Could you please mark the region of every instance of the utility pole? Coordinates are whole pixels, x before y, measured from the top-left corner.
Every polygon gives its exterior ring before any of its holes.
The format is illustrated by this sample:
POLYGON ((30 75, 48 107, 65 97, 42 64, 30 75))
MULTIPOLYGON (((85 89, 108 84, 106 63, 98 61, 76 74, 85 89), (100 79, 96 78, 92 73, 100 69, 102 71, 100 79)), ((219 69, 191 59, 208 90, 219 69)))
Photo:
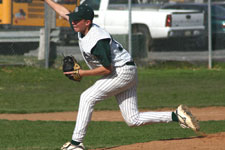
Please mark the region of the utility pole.
POLYGON ((208 0, 208 69, 211 69, 212 67, 212 37, 211 34, 212 36, 211 32, 212 34, 211 21, 211 0, 208 0))
POLYGON ((129 7, 128 15, 129 13, 128 18, 129 18, 128 21, 129 28, 128 29, 128 48, 131 55, 132 55, 133 51, 132 50, 132 0, 128 0, 128 9, 129 7))
POLYGON ((49 61, 50 47, 51 39, 50 41, 51 33, 51 29, 54 28, 55 28, 56 21, 54 20, 56 19, 55 16, 55 12, 49 7, 47 3, 44 3, 45 8, 44 25, 45 25, 44 30, 44 38, 45 42, 44 40, 45 57, 45 68, 48 69, 49 67, 49 61))

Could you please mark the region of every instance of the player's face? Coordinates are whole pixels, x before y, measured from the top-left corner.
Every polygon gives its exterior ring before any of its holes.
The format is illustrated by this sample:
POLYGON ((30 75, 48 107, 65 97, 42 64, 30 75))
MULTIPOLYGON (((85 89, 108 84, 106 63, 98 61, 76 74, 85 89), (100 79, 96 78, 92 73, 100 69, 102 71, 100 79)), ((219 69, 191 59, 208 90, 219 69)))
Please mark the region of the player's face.
POLYGON ((72 21, 72 23, 73 27, 76 32, 79 32, 83 34, 84 35, 86 35, 89 30, 89 25, 90 27, 91 21, 90 20, 86 20, 82 19, 84 20, 72 21))

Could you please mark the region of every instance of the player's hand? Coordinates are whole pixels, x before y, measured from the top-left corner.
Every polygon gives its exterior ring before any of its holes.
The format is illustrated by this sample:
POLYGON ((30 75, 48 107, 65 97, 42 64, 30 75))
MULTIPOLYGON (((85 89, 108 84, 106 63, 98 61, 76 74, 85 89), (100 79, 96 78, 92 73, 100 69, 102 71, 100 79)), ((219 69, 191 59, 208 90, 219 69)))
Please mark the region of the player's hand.
POLYGON ((72 56, 66 56, 65 58, 64 56, 63 63, 63 72, 65 76, 74 81, 81 81, 81 77, 82 78, 79 73, 79 71, 81 68, 76 59, 72 56))

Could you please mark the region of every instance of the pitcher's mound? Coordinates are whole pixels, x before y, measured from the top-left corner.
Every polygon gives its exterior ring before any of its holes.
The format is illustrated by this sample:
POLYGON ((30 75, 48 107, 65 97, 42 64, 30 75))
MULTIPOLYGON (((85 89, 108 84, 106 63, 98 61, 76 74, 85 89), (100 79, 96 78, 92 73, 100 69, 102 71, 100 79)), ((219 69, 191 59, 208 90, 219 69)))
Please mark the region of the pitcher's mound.
POLYGON ((225 148, 225 132, 220 133, 207 135, 204 137, 196 137, 184 139, 175 139, 167 140, 155 141, 144 143, 138 143, 130 145, 121 146, 117 147, 109 148, 95 149, 98 150, 224 150, 225 148))

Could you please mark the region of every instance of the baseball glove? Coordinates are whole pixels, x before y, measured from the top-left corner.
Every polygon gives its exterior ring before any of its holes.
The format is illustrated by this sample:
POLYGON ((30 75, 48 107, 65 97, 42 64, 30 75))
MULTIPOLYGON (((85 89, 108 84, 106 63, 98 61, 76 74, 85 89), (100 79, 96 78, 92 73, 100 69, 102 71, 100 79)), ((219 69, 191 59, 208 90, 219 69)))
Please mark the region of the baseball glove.
POLYGON ((65 58, 64 56, 63 63, 63 71, 66 77, 67 77, 71 80, 76 81, 81 81, 81 75, 80 77, 79 71, 81 68, 79 64, 78 64, 76 59, 72 56, 66 56, 65 58), (70 72, 69 74, 65 74, 66 72, 70 72))

